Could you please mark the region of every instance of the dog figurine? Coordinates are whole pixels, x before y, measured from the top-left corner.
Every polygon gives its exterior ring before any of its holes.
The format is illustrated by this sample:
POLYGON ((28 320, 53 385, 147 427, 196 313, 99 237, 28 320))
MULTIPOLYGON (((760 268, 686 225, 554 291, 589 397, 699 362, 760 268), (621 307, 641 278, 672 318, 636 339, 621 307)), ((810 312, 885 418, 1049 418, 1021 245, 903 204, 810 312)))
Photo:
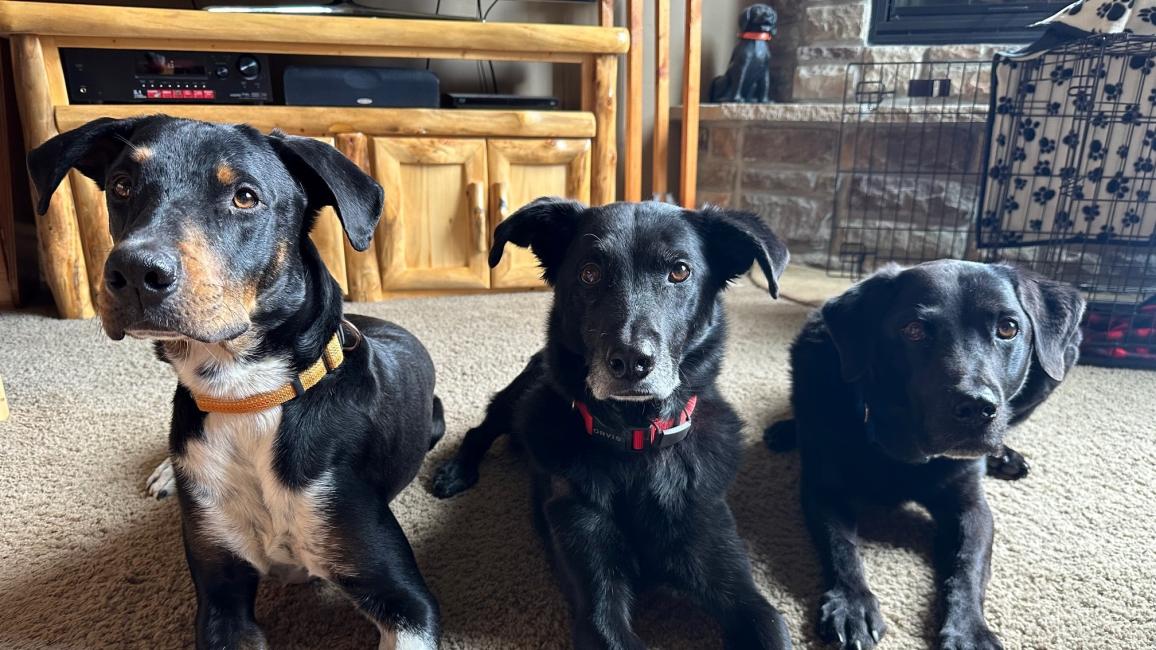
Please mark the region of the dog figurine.
MULTIPOLYGON (((791 349, 793 422, 802 456, 801 492, 804 514, 824 570, 827 591, 822 595, 818 625, 820 637, 847 650, 869 650, 878 644, 886 628, 877 600, 867 584, 856 546, 857 504, 863 500, 895 505, 912 500, 926 507, 937 524, 936 564, 943 610, 938 646, 944 650, 992 650, 1003 647, 984 619, 983 606, 993 539, 993 519, 982 488, 987 455, 1004 453, 1003 440, 1008 429, 1027 418, 1051 393, 1077 361, 1084 301, 1076 289, 1009 266, 942 260, 909 268, 887 267, 828 302, 810 317, 791 349)), ((778 425, 768 428, 768 437, 782 441, 778 425)))
POLYGON ((483 423, 468 432, 455 457, 438 470, 432 493, 445 499, 474 485, 482 458, 496 438, 508 432, 528 451, 533 479, 533 516, 561 580, 571 610, 573 645, 578 648, 645 648, 631 625, 636 599, 647 589, 666 584, 688 594, 720 622, 728 649, 791 648, 784 620, 756 589, 746 552, 725 497, 740 462, 742 422, 715 385, 724 351, 725 319, 720 293, 757 260, 770 280, 770 294, 777 296, 777 281, 789 257, 785 247, 757 215, 708 208, 697 212, 661 203, 621 203, 589 208, 568 200, 541 199, 523 208, 497 226, 489 264, 497 265, 507 242, 533 250, 554 293, 545 346, 510 385, 494 396, 483 423))
POLYGON ((114 246, 106 262, 99 306, 104 331, 115 341, 127 336, 155 341, 157 354, 175 368, 177 379, 170 438, 171 466, 182 514, 185 551, 197 596, 196 639, 197 648, 265 648, 265 639, 254 618, 254 601, 260 577, 323 578, 340 588, 381 631, 381 648, 436 648, 440 634, 438 605, 424 582, 402 529, 388 504, 414 477, 425 455, 445 431, 441 403, 434 394, 434 366, 419 340, 396 325, 367 317, 343 316, 340 288, 325 267, 308 235, 320 207, 333 206, 354 249, 366 250, 384 204, 381 187, 334 148, 309 138, 262 134, 252 128, 153 116, 120 120, 102 118, 51 139, 28 155, 43 214, 55 189, 73 167, 105 189, 114 246))
POLYGON ((777 12, 767 4, 753 4, 742 12, 739 22, 740 32, 738 36, 740 40, 734 49, 726 72, 712 81, 709 96, 711 103, 768 103, 772 101, 770 87, 770 64, 771 60, 770 41, 777 35, 778 19, 777 12))

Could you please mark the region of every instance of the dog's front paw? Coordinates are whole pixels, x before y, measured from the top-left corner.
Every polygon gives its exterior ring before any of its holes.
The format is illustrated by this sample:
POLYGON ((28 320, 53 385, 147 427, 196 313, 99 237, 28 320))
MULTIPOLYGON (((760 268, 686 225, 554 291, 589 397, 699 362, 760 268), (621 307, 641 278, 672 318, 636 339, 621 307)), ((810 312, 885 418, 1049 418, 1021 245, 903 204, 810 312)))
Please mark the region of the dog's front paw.
POLYGON ((820 638, 829 643, 837 641, 845 650, 868 650, 876 645, 883 636, 887 629, 876 598, 873 594, 866 590, 860 591, 841 588, 835 588, 824 593, 820 602, 820 613, 818 627, 820 638))
POLYGON ((1029 474, 1030 466, 1025 457, 1013 449, 1005 447, 1001 452, 987 456, 986 462, 987 474, 994 478, 1011 481, 1024 478, 1029 474))
POLYGON ((456 457, 445 463, 436 471, 431 488, 432 495, 440 499, 445 499, 456 495, 475 485, 479 478, 476 468, 469 468, 456 457))
POLYGON ((1003 650, 1003 645, 982 619, 974 622, 959 624, 948 622, 941 631, 939 635, 939 650, 1003 650))
POLYGON ((163 499, 176 493, 176 484, 170 457, 166 457, 154 470, 149 477, 146 484, 149 495, 159 500, 163 499))

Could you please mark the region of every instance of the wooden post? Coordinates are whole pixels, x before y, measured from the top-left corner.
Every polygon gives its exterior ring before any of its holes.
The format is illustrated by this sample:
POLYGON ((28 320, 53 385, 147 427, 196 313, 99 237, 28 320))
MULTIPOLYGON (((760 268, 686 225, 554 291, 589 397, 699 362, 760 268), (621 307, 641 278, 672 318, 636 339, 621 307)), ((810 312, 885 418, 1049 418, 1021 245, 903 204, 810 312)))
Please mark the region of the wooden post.
MULTIPOLYGON (((36 218, 41 266, 61 316, 67 318, 91 318, 94 313, 70 183, 62 183, 55 193, 45 215, 36 218)), ((19 34, 12 36, 11 40, 17 99, 24 129, 26 147, 31 149, 57 135, 53 114, 53 99, 50 91, 44 51, 40 37, 19 34)))
MULTIPOLYGON (((346 266, 349 299, 355 301, 378 301, 383 298, 382 287, 382 279, 375 247, 378 242, 374 239, 366 251, 358 251, 351 246, 346 237, 342 236, 346 266)), ((369 157, 368 139, 364 133, 347 133, 336 136, 337 148, 368 174, 372 174, 369 157)), ((386 200, 397 200, 397 197, 386 197, 386 200)))
POLYGON ((685 51, 684 65, 682 131, 680 174, 680 202, 684 208, 692 209, 696 207, 697 162, 698 154, 700 84, 701 70, 701 36, 702 0, 687 0, 686 7, 685 51))
POLYGON ((630 35, 630 48, 627 55, 626 102, 624 156, 625 167, 624 174, 624 201, 640 201, 642 197, 643 133, 643 28, 645 0, 628 0, 628 27, 630 35))
POLYGON ((109 226, 107 208, 104 194, 93 181, 74 169, 62 184, 71 184, 75 206, 76 216, 92 299, 97 304, 98 294, 103 284, 105 262, 113 246, 109 226))
POLYGON ((668 193, 669 134, 670 102, 669 66, 670 49, 669 45, 670 13, 670 0, 656 0, 655 13, 655 44, 656 50, 655 61, 656 65, 655 82, 655 109, 653 129, 652 162, 652 192, 660 200, 665 200, 668 193))
MULTIPOLYGON (((11 309, 19 302, 19 294, 15 264, 15 235, 14 212, 15 208, 12 190, 12 171, 9 161, 9 148, 5 142, 0 147, 0 309, 11 309)), ((6 137, 9 132, 6 102, 6 66, 7 57, 0 51, 0 138, 6 137)), ((3 408, 2 386, 0 386, 0 420, 3 420, 3 408)), ((0 47, 6 46, 6 41, 0 41, 0 47)))
POLYGON ((601 27, 614 27, 614 0, 600 0, 599 7, 599 23, 601 27))
POLYGON ((585 112, 593 112, 594 106, 594 82, 595 56, 592 55, 584 57, 580 68, 581 80, 581 110, 585 112))
POLYGON ((617 57, 613 55, 599 55, 595 62, 595 81, 594 85, 596 133, 593 144, 593 179, 591 195, 591 205, 599 205, 612 202, 616 199, 616 166, 617 162, 616 143, 616 99, 617 77, 617 57))
MULTIPOLYGON (((104 195, 93 181, 74 169, 62 183, 72 188, 77 225, 92 301, 98 305, 98 295, 103 286, 104 264, 113 246, 108 220, 107 206, 104 195)), ((41 38, 48 87, 53 106, 65 106, 69 103, 63 68, 58 49, 53 40, 41 38)))
MULTIPOLYGON (((323 262, 340 287, 343 294, 348 297, 349 293, 347 267, 345 256, 345 236, 339 220, 333 208, 327 207, 319 212, 312 230, 310 236, 323 262)), ((315 139, 331 146, 335 145, 333 138, 320 137, 315 139)))

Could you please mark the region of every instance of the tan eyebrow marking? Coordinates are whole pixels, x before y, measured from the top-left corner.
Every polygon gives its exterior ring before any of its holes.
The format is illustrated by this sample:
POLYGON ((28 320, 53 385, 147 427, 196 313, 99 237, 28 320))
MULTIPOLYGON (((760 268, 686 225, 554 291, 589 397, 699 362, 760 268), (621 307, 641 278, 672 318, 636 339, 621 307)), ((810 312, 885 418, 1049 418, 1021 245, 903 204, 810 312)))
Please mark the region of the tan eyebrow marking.
POLYGON ((143 163, 153 157, 153 151, 148 147, 134 146, 130 156, 132 160, 138 163, 143 163))
POLYGON ((236 179, 236 172, 226 163, 220 163, 216 170, 216 177, 219 182, 224 185, 230 185, 234 183, 236 179))

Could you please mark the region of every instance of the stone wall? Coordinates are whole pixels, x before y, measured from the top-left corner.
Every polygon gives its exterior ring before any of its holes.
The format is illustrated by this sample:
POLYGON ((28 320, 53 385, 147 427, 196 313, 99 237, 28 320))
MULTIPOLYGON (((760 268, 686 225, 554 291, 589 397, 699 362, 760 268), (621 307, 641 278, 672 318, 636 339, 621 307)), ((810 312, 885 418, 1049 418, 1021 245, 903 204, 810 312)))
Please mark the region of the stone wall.
POLYGON ((839 122, 834 119, 815 120, 818 116, 832 118, 834 111, 794 105, 722 105, 704 107, 700 132, 698 190, 699 201, 756 212, 768 219, 776 233, 785 240, 796 261, 817 265, 825 264, 834 204, 839 122))

